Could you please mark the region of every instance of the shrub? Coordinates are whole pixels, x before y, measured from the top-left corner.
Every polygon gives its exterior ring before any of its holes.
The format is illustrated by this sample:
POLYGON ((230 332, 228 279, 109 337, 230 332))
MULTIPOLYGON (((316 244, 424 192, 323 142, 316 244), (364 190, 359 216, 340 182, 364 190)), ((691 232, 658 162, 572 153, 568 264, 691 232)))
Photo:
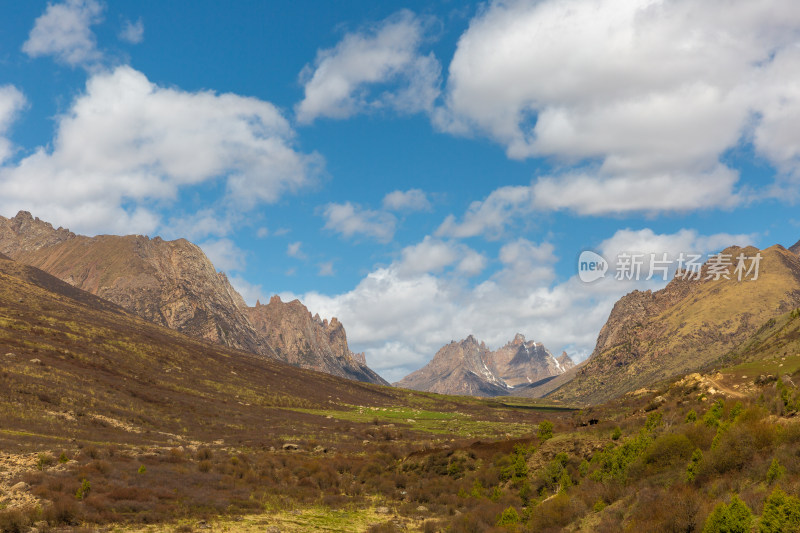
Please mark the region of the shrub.
POLYGON ((718 425, 723 413, 724 404, 723 404, 722 400, 716 400, 710 407, 704 416, 703 421, 706 425, 710 427, 714 427, 718 426, 718 425))
POLYGON ((735 494, 728 506, 723 503, 718 504, 709 516, 703 529, 703 533, 749 533, 751 530, 751 526, 753 518, 751 511, 743 501, 735 494))
POLYGON ((688 423, 692 423, 696 422, 697 418, 697 415, 694 409, 691 409, 687 414, 685 420, 688 423))
POLYGON ((553 426, 552 422, 546 420, 539 423, 537 430, 537 435, 539 439, 543 441, 549 439, 553 437, 553 426))
POLYGON ((36 466, 38 470, 42 471, 45 466, 49 466, 53 464, 55 460, 51 454, 45 453, 39 453, 37 459, 36 466))
POLYGON ((684 461, 690 457, 694 448, 693 445, 686 435, 680 434, 668 434, 659 436, 648 449, 644 456, 644 460, 646 464, 658 466, 667 466, 678 461, 684 461))
POLYGON ((779 489, 775 489, 765 502, 759 523, 759 531, 762 533, 779 533, 787 531, 796 531, 800 530, 800 500, 796 497, 788 495, 779 489))
POLYGON ((622 436, 622 432, 620 428, 616 427, 613 431, 611 436, 612 440, 616 441, 622 436))
POLYGON ((692 482, 696 477, 700 467, 700 463, 703 457, 702 452, 699 448, 696 448, 693 453, 689 462, 687 466, 686 478, 687 482, 692 482))
POLYGON ((90 481, 84 478, 81 483, 81 485, 76 492, 75 496, 78 500, 82 500, 87 497, 91 489, 90 481))
POLYGON ((17 508, 13 509, 0 510, 0 532, 7 533, 24 533, 28 531, 32 523, 32 517, 35 512, 35 508, 30 508, 24 509, 17 508))
POLYGON ((508 506, 500 515, 496 523, 499 526, 508 526, 518 524, 520 521, 520 517, 517 511, 513 506, 508 506))
POLYGON ((776 458, 773 459, 767 473, 766 478, 768 484, 771 484, 781 477, 785 472, 785 468, 781 466, 776 458))

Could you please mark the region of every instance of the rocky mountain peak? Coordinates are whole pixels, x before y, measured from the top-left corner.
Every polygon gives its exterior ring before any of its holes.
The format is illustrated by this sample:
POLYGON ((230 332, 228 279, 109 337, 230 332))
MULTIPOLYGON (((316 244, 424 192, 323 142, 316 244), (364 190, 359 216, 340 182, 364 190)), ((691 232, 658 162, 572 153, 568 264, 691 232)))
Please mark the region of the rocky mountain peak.
POLYGON ((0 251, 13 258, 16 254, 34 251, 46 246, 51 246, 76 237, 76 235, 68 230, 60 227, 56 230, 51 224, 41 220, 37 217, 33 217, 31 213, 26 211, 19 211, 15 217, 8 219, 0 216, 0 251))
POLYGON ((517 334, 514 339, 498 350, 493 352, 487 348, 484 342, 480 342, 472 335, 459 342, 453 341, 441 348, 426 366, 408 375, 395 385, 403 387, 447 394, 462 394, 484 396, 508 395, 517 385, 534 383, 546 378, 562 374, 574 365, 567 355, 564 365, 558 360, 541 344, 526 340, 522 334, 517 334))
POLYGON ((285 303, 275 294, 266 305, 259 305, 248 309, 249 319, 259 335, 263 338, 274 351, 276 357, 291 364, 349 378, 386 384, 383 379, 366 366, 365 356, 350 351, 343 325, 334 317, 330 321, 321 319, 318 313, 314 315, 297 299, 285 303))
POLYGON ((79 236, 63 228, 55 229, 51 225, 23 211, 10 219, 0 217, 0 252, 15 260, 38 268, 76 287, 115 303, 141 317, 189 335, 253 353, 276 358, 298 365, 358 380, 385 383, 381 378, 351 354, 343 327, 337 319, 316 324, 303 304, 297 300, 284 304, 276 294, 265 307, 260 302, 250 309, 224 273, 218 271, 198 246, 184 239, 165 241, 159 237, 102 235, 94 237, 79 236), (284 340, 302 347, 287 349, 284 340), (262 320, 257 328, 254 319, 262 320))

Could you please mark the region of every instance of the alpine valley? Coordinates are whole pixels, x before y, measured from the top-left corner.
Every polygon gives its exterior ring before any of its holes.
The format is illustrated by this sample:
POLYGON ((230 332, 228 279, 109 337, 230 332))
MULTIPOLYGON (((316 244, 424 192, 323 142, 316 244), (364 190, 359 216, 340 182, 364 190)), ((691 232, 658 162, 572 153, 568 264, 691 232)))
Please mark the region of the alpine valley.
POLYGON ((556 358, 546 347, 519 334, 496 350, 472 336, 444 345, 425 366, 390 386, 365 364, 368 355, 351 352, 343 326, 336 318, 322 319, 298 301, 284 302, 276 296, 251 308, 194 243, 139 236, 79 236, 22 212, 0 224, 0 532, 82 531, 103 528, 124 531, 315 531, 692 531, 734 518, 762 531, 794 531, 799 524, 800 389, 800 247, 726 248, 724 254, 761 255, 759 277, 745 281, 712 275, 707 263, 695 280, 679 275, 659 291, 634 291, 619 300, 599 333, 593 355, 576 365, 565 352, 556 358))

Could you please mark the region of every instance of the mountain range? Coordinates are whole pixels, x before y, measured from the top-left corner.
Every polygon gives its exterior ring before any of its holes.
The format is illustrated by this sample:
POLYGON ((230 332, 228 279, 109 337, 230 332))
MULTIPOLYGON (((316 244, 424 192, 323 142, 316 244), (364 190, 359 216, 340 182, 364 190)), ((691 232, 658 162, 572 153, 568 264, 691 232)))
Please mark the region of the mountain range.
POLYGON ((437 393, 482 396, 502 396, 516 393, 528 386, 565 373, 576 365, 565 352, 556 359, 541 343, 526 341, 523 335, 517 334, 514 339, 496 351, 492 351, 484 344, 471 335, 459 342, 454 341, 441 348, 426 366, 410 374, 395 384, 400 387, 437 393))
MULTIPOLYGON (((777 245, 762 250, 732 246, 721 252, 729 257, 761 255, 758 279, 713 276, 708 262, 696 280, 677 276, 659 291, 634 291, 621 298, 614 306, 589 358, 576 366, 566 353, 556 358, 547 348, 518 334, 514 339, 494 352, 473 336, 444 345, 427 365, 394 384, 400 387, 446 394, 485 396, 516 396, 543 397, 575 405, 596 404, 654 384, 755 353, 748 346, 762 342, 755 337, 773 320, 800 307, 800 242, 788 249, 777 245)), ((366 355, 351 352, 343 324, 335 318, 325 319, 313 314, 299 301, 284 302, 276 295, 267 303, 248 306, 223 273, 218 271, 199 247, 184 239, 169 241, 137 235, 86 237, 52 225, 21 210, 14 218, 0 217, 0 256, 38 269, 148 321, 212 343, 348 379, 385 385, 389 384, 366 365, 366 355)))
POLYGON ((338 376, 379 384, 388 383, 367 366, 364 355, 350 352, 342 324, 334 318, 329 323, 311 315, 299 301, 284 303, 275 297, 266 305, 248 306, 223 273, 217 270, 199 247, 184 239, 169 241, 137 235, 120 236, 104 235, 89 237, 75 234, 65 228, 57 228, 22 210, 13 218, 0 217, 0 253, 18 262, 38 268, 73 286, 112 302, 142 318, 192 336, 237 349, 338 376))

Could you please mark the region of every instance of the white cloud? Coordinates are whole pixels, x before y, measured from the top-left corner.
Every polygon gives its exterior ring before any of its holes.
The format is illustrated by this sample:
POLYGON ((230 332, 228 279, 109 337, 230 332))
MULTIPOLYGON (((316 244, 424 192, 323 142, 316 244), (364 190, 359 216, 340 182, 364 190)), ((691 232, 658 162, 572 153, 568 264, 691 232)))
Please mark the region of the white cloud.
POLYGON ((436 236, 445 236, 457 238, 463 238, 484 235, 495 238, 500 236, 513 217, 528 211, 531 206, 531 191, 529 187, 523 186, 507 186, 494 190, 484 201, 475 201, 470 205, 461 222, 457 222, 453 215, 449 215, 436 231, 436 236))
POLYGON ((455 266, 458 273, 462 275, 473 276, 478 274, 486 267, 486 257, 463 244, 438 239, 427 235, 420 243, 405 247, 401 253, 401 259, 394 264, 399 275, 406 276, 413 276, 425 273, 439 274, 449 267, 455 266))
POLYGON ((648 0, 497 1, 480 11, 461 38, 449 68, 444 107, 436 110, 434 120, 440 129, 458 134, 483 134, 505 146, 510 158, 549 157, 568 167, 566 172, 540 180, 539 205, 568 208, 584 214, 635 211, 681 210, 733 205, 743 200, 736 192, 737 173, 720 162, 724 152, 751 138, 756 150, 785 173, 794 173, 800 150, 793 126, 800 117, 800 40, 800 11, 793 0, 770 0, 754 3, 747 0, 727 0, 655 2, 648 0))
POLYGON ((11 156, 13 150, 13 146, 11 141, 5 137, 13 122, 19 113, 26 105, 26 100, 23 94, 16 88, 10 85, 0 86, 0 163, 2 163, 11 156))
POLYGON ((256 236, 261 239, 268 237, 270 232, 268 228, 266 227, 260 227, 256 232, 256 236))
POLYGON ((286 254, 290 257, 299 259, 303 259, 306 257, 305 253, 301 250, 302 246, 302 242, 299 241, 288 244, 286 254))
POLYGON ((407 247, 402 250, 402 259, 399 270, 405 274, 416 274, 428 272, 437 273, 456 262, 459 258, 460 254, 454 245, 426 236, 423 241, 415 245, 407 247))
POLYGON ((112 71, 95 74, 89 78, 85 92, 77 97, 65 115, 59 116, 56 135, 51 147, 41 147, 17 164, 0 167, 0 212, 13 213, 20 209, 48 214, 48 220, 81 232, 150 233, 161 226, 158 209, 175 201, 179 190, 216 180, 226 183, 226 195, 220 204, 231 211, 249 210, 259 204, 272 202, 313 182, 322 158, 297 152, 293 146, 294 132, 288 122, 272 104, 253 98, 209 92, 189 92, 154 85, 142 73, 123 65, 112 71))
POLYGON ((135 23, 129 20, 125 20, 123 27, 118 36, 123 41, 133 44, 137 44, 142 42, 144 37, 144 25, 140 17, 135 23))
POLYGON ((237 274, 226 273, 231 284, 234 288, 243 298, 248 306, 255 306, 257 302, 264 303, 269 301, 271 295, 264 292, 262 285, 258 284, 252 284, 237 274))
POLYGON ((326 221, 324 228, 341 234, 346 237, 352 237, 358 235, 363 235, 381 242, 389 242, 393 238, 397 221, 395 217, 388 213, 366 209, 346 201, 344 204, 330 203, 323 208, 322 213, 326 221))
POLYGON ((100 60, 102 56, 96 47, 96 39, 90 27, 102 21, 103 4, 95 0, 68 0, 62 3, 49 4, 44 14, 37 18, 27 40, 21 50, 31 57, 53 55, 58 61, 73 66, 81 65, 90 66, 100 60))
MULTIPOLYGON (((313 292, 300 296, 308 308, 325 316, 337 316, 347 328, 348 338, 353 349, 366 352, 370 365, 392 382, 427 363, 439 348, 452 340, 459 340, 472 333, 495 349, 507 342, 518 332, 545 344, 552 352, 566 349, 579 360, 589 355, 614 303, 623 295, 634 289, 657 289, 665 284, 660 280, 629 282, 615 281, 612 276, 591 284, 581 283, 576 275, 558 282, 555 274, 556 254, 550 242, 534 243, 522 238, 505 244, 496 256, 501 268, 473 287, 451 270, 435 275, 446 265, 456 265, 459 261, 441 247, 443 243, 428 237, 390 265, 373 270, 351 291, 331 297, 313 292), (421 250, 433 250, 428 268, 409 269, 408 260, 421 250)), ((704 236, 691 229, 671 234, 658 234, 649 229, 619 231, 598 245, 597 249, 607 257, 632 248, 643 252, 664 252, 676 254, 682 251, 714 252, 730 244, 748 244, 753 236, 720 234, 704 236)))
POLYGON ((305 96, 294 108, 299 122, 309 123, 318 117, 345 118, 370 109, 389 107, 408 113, 430 110, 439 94, 441 66, 432 54, 424 55, 418 50, 426 34, 426 23, 409 11, 402 10, 374 27, 359 33, 349 33, 333 48, 319 51, 313 67, 307 65, 301 75, 305 96))
POLYGON ((318 276, 327 277, 334 276, 335 272, 334 268, 333 261, 326 261, 328 262, 323 262, 318 265, 319 269, 318 272, 318 276))
POLYGON ((181 216, 171 217, 169 221, 162 232, 163 236, 169 238, 185 238, 193 241, 205 238, 209 236, 222 237, 231 233, 235 225, 237 216, 230 214, 220 215, 212 209, 206 208, 189 215, 181 216))
POLYGON ((707 172, 695 173, 654 173, 637 175, 631 174, 606 177, 582 173, 566 174, 561 176, 540 178, 532 187, 533 206, 546 210, 568 209, 582 215, 598 215, 614 213, 673 211, 695 210, 710 206, 733 207, 741 201, 741 195, 734 191, 739 174, 724 165, 716 165, 707 172))
POLYGON ((383 208, 387 210, 398 211, 426 211, 431 209, 431 204, 425 192, 419 189, 410 189, 406 191, 397 190, 387 194, 383 200, 383 208))
POLYGON ((198 244, 214 265, 217 270, 227 272, 244 270, 246 262, 246 252, 236 246, 234 242, 226 238, 208 241, 198 244))

